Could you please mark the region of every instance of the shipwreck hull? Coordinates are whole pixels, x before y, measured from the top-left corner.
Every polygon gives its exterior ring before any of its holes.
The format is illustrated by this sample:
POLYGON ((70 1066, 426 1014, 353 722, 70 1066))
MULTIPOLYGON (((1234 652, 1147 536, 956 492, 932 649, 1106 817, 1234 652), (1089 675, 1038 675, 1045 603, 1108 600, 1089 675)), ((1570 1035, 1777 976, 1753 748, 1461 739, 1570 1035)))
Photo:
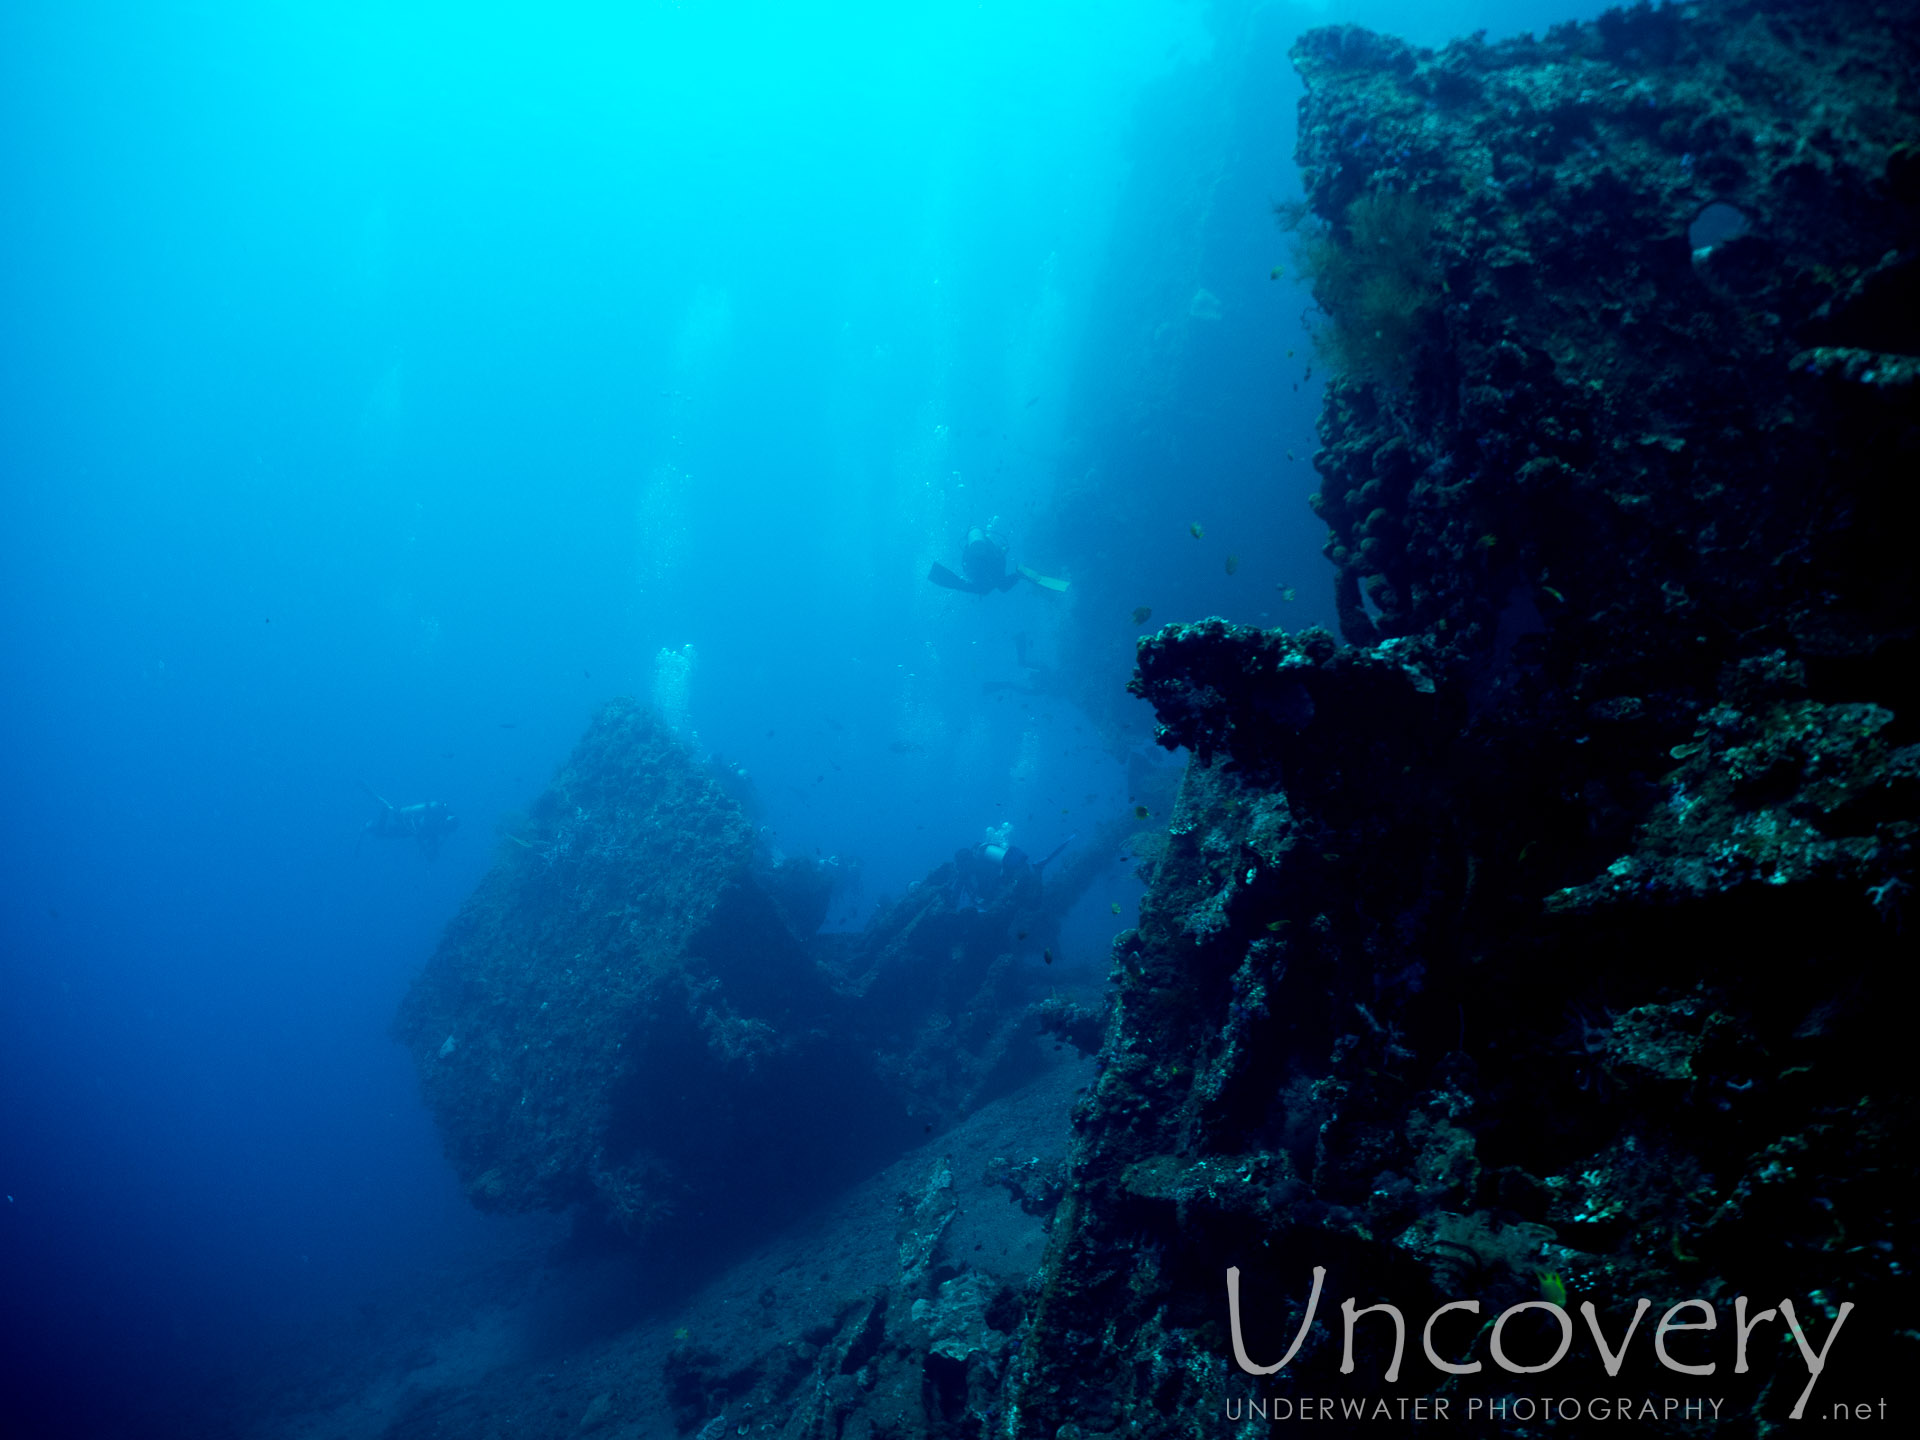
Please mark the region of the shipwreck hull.
MULTIPOLYGON (((1320 1395, 1448 1398, 1457 1425, 1474 1396, 1617 1391, 1577 1309, 1591 1301, 1616 1343, 1639 1298, 1715 1304, 1724 1340, 1740 1294, 1757 1310, 1790 1298, 1816 1347, 1854 1304, 1819 1387, 1832 1400, 1900 1363, 1918 1167, 1900 1007, 1920 798, 1912 559, 1920 317, 1870 298, 1910 294, 1917 274, 1913 133, 1920 7, 1711 3, 1620 12, 1535 39, 1424 51, 1348 26, 1308 33, 1293 54, 1306 85, 1298 148, 1310 210, 1297 224, 1339 375, 1329 387, 1316 463, 1345 640, 1201 622, 1143 640, 1134 689, 1154 705, 1163 742, 1195 755, 1138 930, 1120 937, 1100 1077, 1077 1112, 1072 1174, 999 1419, 1007 1435, 1200 1434, 1259 1399, 1320 1395), (1446 1300, 1559 1304, 1575 1332, 1551 1378, 1498 1369, 1474 1321, 1461 1321, 1442 1358, 1480 1360, 1483 1374, 1453 1377, 1423 1359, 1415 1332, 1394 1384, 1386 1319, 1362 1323, 1353 1375, 1340 1375, 1341 1299, 1397 1304, 1414 1330, 1446 1300), (1313 1265, 1329 1268, 1317 1326, 1287 1370, 1256 1381, 1233 1360, 1224 1275, 1244 1270, 1247 1352, 1271 1366, 1294 1340, 1313 1265)), ((1756 1332, 1738 1377, 1730 1342, 1673 1354, 1719 1364, 1713 1379, 1659 1365, 1642 1332, 1620 1393, 1721 1397, 1720 1427, 1759 1434, 1793 1410, 1809 1370, 1777 1315, 1756 1332)), ((1640 1415, 1636 1433, 1684 1432, 1698 1419, 1640 1415)), ((1528 1364, 1553 1353, 1550 1324, 1527 1343, 1528 1364)))

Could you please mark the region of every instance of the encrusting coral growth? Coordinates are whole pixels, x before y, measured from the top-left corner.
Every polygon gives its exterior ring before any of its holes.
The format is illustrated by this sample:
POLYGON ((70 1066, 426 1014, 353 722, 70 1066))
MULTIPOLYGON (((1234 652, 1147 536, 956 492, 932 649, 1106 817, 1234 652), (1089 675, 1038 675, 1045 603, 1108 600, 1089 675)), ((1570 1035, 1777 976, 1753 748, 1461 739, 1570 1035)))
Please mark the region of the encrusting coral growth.
MULTIPOLYGON (((1355 1375, 1337 1375, 1338 1320, 1286 1372, 1255 1382, 1233 1363, 1222 1278, 1235 1265, 1258 1292, 1247 1348, 1269 1363, 1286 1351, 1313 1264, 1329 1266, 1329 1294, 1398 1303, 1414 1324, 1446 1299, 1593 1305, 1616 1339, 1639 1296, 1657 1304, 1790 1301, 1817 1338, 1858 1309, 1819 1386, 1890 1373, 1902 1353, 1919 1166, 1899 980, 1920 818, 1913 623, 1916 312, 1864 301, 1913 286, 1920 233, 1909 141, 1920 70, 1920 6, 1750 4, 1632 9, 1497 46, 1470 39, 1433 54, 1349 26, 1311 32, 1294 51, 1306 83, 1298 152, 1320 231, 1305 243, 1342 373, 1329 388, 1316 461, 1346 640, 1201 622, 1144 639, 1135 689, 1155 705, 1164 742, 1195 754, 1140 926, 1115 947, 1116 1003, 1022 1346, 1010 1363, 998 1433, 1155 1436, 1211 1432, 1237 1396, 1336 1393, 1467 1399, 1513 1389, 1477 1338, 1481 1377, 1446 1376, 1411 1353, 1397 1386, 1382 1385, 1391 1332, 1362 1327, 1355 1375), (1715 202, 1741 213, 1714 238, 1689 231, 1715 202)), ((1653 1364, 1644 1335, 1626 1373, 1640 1391, 1723 1397, 1720 1432, 1761 1434, 1791 1413, 1809 1373, 1781 1319, 1756 1330, 1749 1374, 1698 1380, 1653 1364)), ((1579 1319, 1555 1393, 1600 1393, 1607 1373, 1579 1319)), ((1640 1420, 1639 1434, 1687 1431, 1683 1413, 1640 1420)))
POLYGON ((579 1206, 630 1237, 739 1235, 785 1218, 1039 1068, 1040 1024, 1027 1008, 1043 988, 1017 942, 1043 947, 1094 873, 1095 846, 1050 868, 1047 881, 966 888, 947 864, 856 934, 820 934, 838 865, 767 854, 725 771, 700 763, 671 727, 648 708, 620 700, 604 708, 552 784, 502 838, 501 858, 460 912, 402 1005, 395 1031, 412 1052, 457 1173, 478 1208, 506 1212, 579 1206), (778 1175, 778 1186, 740 1187, 741 1173, 778 1175))

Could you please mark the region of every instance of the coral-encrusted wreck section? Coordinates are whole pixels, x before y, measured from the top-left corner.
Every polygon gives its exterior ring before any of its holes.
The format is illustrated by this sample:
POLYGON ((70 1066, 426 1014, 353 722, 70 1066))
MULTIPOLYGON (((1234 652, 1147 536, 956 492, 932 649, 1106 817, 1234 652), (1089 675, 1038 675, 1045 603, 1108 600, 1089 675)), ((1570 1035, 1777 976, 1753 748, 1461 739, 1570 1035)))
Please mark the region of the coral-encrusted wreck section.
POLYGON ((787 1154, 793 1122, 806 1119, 790 1081, 808 1076, 804 1096, 869 1108, 864 1077, 808 1031, 836 1000, 803 954, 803 941, 818 923, 829 876, 778 873, 756 863, 755 831, 736 803, 663 724, 642 707, 619 702, 599 715, 554 783, 503 837, 501 858, 454 920, 403 1004, 396 1031, 413 1055, 467 1195, 482 1209, 512 1211, 595 1202, 628 1229, 644 1230, 696 1193, 725 1131, 813 1171, 809 1156, 787 1154))
MULTIPOLYGON (((1450 1397, 1456 1426, 1475 1395, 1718 1396, 1720 1433, 1758 1434, 1789 1417, 1809 1368, 1779 1314, 1759 1324, 1735 1373, 1733 1299, 1793 1307, 1816 1348, 1854 1304, 1806 1413, 1910 1367, 1919 1168, 1907 1004, 1920 802, 1913 553, 1920 430, 1914 137, 1920 120, 1920 5, 1702 2, 1495 45, 1468 40, 1433 54, 1346 26, 1304 37, 1300 157, 1318 226, 1304 241, 1345 376, 1330 387, 1317 460, 1347 642, 1204 622, 1146 639, 1135 684, 1192 764, 1139 925, 1115 946, 1116 1003, 997 1424, 1006 1436, 1214 1434, 1233 1399, 1297 1395, 1450 1397), (1549 1377, 1497 1369, 1482 1324, 1509 1305, 1547 1300, 1572 1316, 1571 1350, 1549 1377), (1233 1363, 1224 1275, 1241 1266, 1247 1351, 1269 1366, 1292 1344, 1314 1264, 1330 1271, 1316 1326, 1288 1369, 1255 1382, 1233 1363), (1410 1324, 1401 1376, 1385 1384, 1393 1326, 1362 1319, 1352 1375, 1340 1375, 1341 1299, 1398 1304, 1410 1324), (1658 1366, 1649 1330, 1670 1305, 1697 1297, 1717 1307, 1719 1330, 1667 1348, 1713 1378, 1658 1366), (1480 1361, 1479 1375, 1448 1375, 1425 1359, 1417 1329, 1441 1302, 1473 1298, 1481 1315, 1435 1332, 1442 1359, 1480 1361), (1613 1379, 1578 1308, 1590 1301, 1615 1344, 1641 1296, 1655 1305, 1613 1379)), ((1536 1311, 1507 1329, 1507 1354, 1539 1365, 1558 1341, 1536 1311)), ((1634 1433, 1688 1431, 1659 1407, 1634 1433)))
POLYGON ((1868 578, 1900 573, 1914 505, 1895 468, 1914 409, 1920 277, 1912 246, 1917 201, 1912 6, 1842 3, 1641 8, 1494 48, 1469 40, 1432 55, 1351 27, 1316 32, 1295 51, 1309 89, 1298 154, 1317 229, 1305 247, 1336 349, 1358 353, 1393 383, 1335 383, 1328 392, 1316 509, 1328 523, 1346 636, 1355 643, 1415 631, 1447 637, 1467 653, 1542 624, 1589 665, 1631 665, 1637 693, 1667 667, 1698 674, 1703 655, 1759 624, 1790 632, 1823 654, 1859 654, 1859 611, 1881 598, 1868 578), (1368 348, 1382 334, 1402 342, 1393 356, 1368 348))
POLYGON ((550 787, 503 832, 500 858, 455 919, 402 1005, 395 1032, 412 1053, 462 1186, 478 1208, 508 1212, 582 1205, 629 1235, 727 1233, 785 1216, 1036 1071, 1041 1059, 1036 967, 1020 953, 1050 943, 1065 912, 1110 852, 1098 842, 1054 867, 1044 883, 1032 867, 962 886, 953 865, 942 866, 857 935, 819 935, 838 866, 766 854, 726 772, 702 762, 647 708, 619 700, 601 712, 550 787), (742 1185, 749 1174, 778 1183, 742 1185))

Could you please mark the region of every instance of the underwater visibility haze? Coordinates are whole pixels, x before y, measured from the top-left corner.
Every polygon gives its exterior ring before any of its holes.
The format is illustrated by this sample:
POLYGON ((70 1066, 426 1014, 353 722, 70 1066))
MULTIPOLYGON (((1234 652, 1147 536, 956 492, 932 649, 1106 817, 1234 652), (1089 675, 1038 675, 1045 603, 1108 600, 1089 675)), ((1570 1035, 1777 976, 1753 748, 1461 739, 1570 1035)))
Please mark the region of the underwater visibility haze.
MULTIPOLYGON (((1720 496, 1735 463, 1813 475, 1907 454, 1911 412, 1876 377, 1919 346, 1848 317, 1849 285, 1911 305, 1912 183, 1888 154, 1914 126, 1911 44, 1784 20, 1769 39, 1736 4, 1685 20, 1588 0, 16 5, 0 15, 0 1436, 1170 1435, 1228 1383, 1220 1270, 1278 1216, 1344 1240, 1348 1273, 1410 1282, 1366 1248, 1378 1234, 1436 1291, 1611 1296, 1696 1253, 1771 1132, 1755 1117, 1642 1216, 1655 1258, 1629 1274, 1625 1219, 1595 1240, 1564 1214, 1576 1174, 1595 1208, 1637 1114, 1774 1101, 1783 1037, 1852 1015, 1911 874, 1911 758, 1893 674, 1909 573, 1886 547, 1828 541, 1882 511, 1770 490, 1749 511, 1720 496), (1826 826, 1798 858, 1772 856, 1780 892, 1804 879, 1862 970, 1828 1003, 1753 1019, 1725 977, 1504 984, 1647 940, 1626 905, 1733 892, 1687 840, 1633 838, 1692 804, 1789 808, 1826 826), (1831 232, 1788 234, 1754 209, 1824 85, 1868 87, 1815 138, 1807 208, 1871 170, 1831 232), (1792 706, 1813 769, 1889 799, 1782 801, 1795 784, 1778 756, 1679 782, 1792 706), (1686 379, 1707 353, 1853 388, 1835 402, 1783 394, 1761 427, 1738 383, 1686 379), (1807 58, 1800 109, 1759 116, 1796 58, 1852 46, 1884 60, 1885 90, 1807 58), (1500 1067, 1556 1076, 1539 1105, 1612 1105, 1526 1150, 1521 1085, 1500 1067), (1328 1086, 1417 1089, 1389 1143, 1328 1086), (1750 513, 1724 593, 1689 570, 1750 513), (1627 635, 1687 626, 1684 647, 1619 657, 1627 635), (1654 260, 1632 251, 1660 200, 1678 217, 1654 260), (1736 124, 1715 118, 1712 73, 1748 84, 1736 124), (1193 1166, 1249 1157, 1223 1202, 1193 1166)), ((1694 938, 1795 920, 1732 901, 1675 923, 1694 938)))

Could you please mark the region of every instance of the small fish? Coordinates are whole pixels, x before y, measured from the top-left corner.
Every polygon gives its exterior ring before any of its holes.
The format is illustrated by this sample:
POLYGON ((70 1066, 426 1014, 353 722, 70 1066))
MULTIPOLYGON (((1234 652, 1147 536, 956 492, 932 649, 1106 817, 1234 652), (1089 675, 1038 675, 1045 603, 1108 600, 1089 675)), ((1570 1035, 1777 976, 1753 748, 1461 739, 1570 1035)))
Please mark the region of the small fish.
POLYGON ((1286 453, 1286 457, 1289 462, 1294 462, 1296 458, 1295 453, 1289 449, 1286 453))
POLYGON ((1270 280, 1277 280, 1283 277, 1284 271, 1284 267, 1277 265, 1271 268, 1269 276, 1270 280))
POLYGON ((1134 808, 1134 813, 1137 819, 1144 820, 1150 817, 1151 813, 1147 806, 1137 804, 1134 808))
POLYGON ((1132 612, 1132 623, 1136 626, 1143 625, 1150 617, 1152 613, 1151 607, 1145 606, 1138 606, 1132 612))
POLYGON ((1565 595, 1554 587, 1547 585, 1541 585, 1540 589, 1557 603, 1565 605, 1566 601, 1565 595))
POLYGON ((1117 916, 1122 914, 1122 907, 1119 903, 1115 902, 1110 904, 1111 913, 1117 916))
POLYGON ((1282 600, 1286 602, 1292 602, 1295 598, 1296 591, 1294 587, 1290 586, 1276 586, 1282 600))
POLYGON ((1050 948, 1044 948, 1042 958, 1044 964, 1051 965, 1053 962, 1053 956, 1050 948))
POLYGON ((1202 539, 1204 535, 1204 529, 1202 525, 1199 521, 1195 521, 1190 524, 1189 529, 1191 536, 1197 540, 1202 539))
POLYGON ((1477 547, 1482 550, 1490 550, 1498 544, 1496 535, 1489 533, 1481 536, 1476 543, 1477 547))
POLYGON ((1290 359, 1294 358, 1295 354, 1294 349, 1290 348, 1286 351, 1286 357, 1290 359))
POLYGON ((1266 929, 1270 932, 1277 933, 1287 928, 1292 922, 1283 919, 1267 923, 1266 929))
POLYGON ((1225 557, 1224 565, 1225 573, 1230 576, 1234 575, 1239 567, 1239 557, 1235 554, 1230 554, 1225 557))

